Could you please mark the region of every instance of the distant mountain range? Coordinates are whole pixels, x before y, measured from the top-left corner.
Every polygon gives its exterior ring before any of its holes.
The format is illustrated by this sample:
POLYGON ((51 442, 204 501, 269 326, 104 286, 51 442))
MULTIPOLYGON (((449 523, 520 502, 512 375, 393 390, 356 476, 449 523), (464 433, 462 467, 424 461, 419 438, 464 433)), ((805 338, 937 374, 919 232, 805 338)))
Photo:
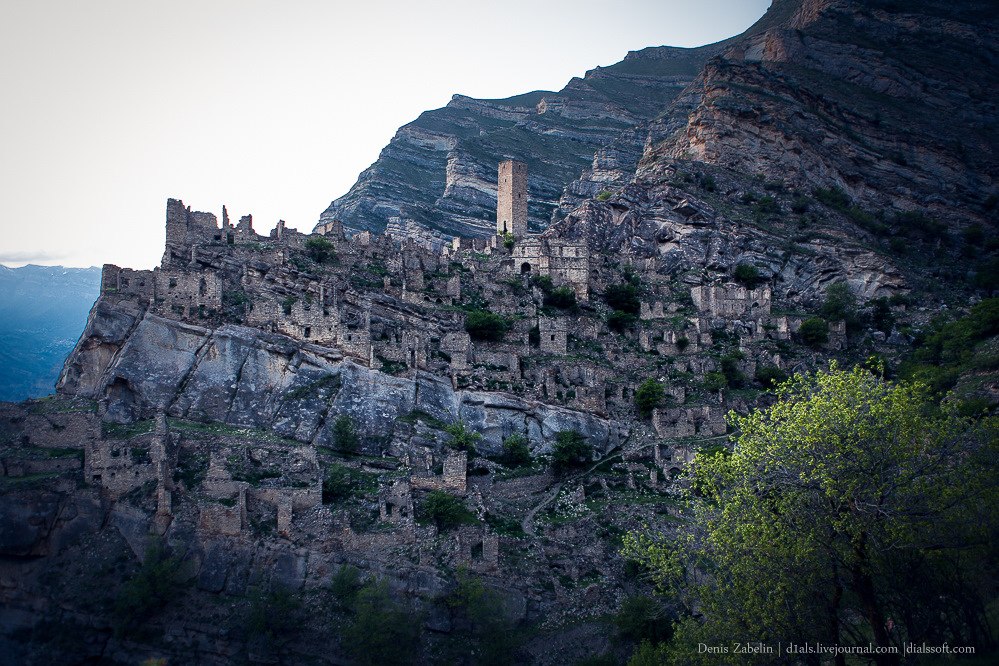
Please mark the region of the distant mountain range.
POLYGON ((17 401, 54 393, 54 385, 65 359, 84 329, 90 309, 99 294, 101 269, 96 267, 80 268, 53 267, 30 265, 14 269, 0 265, 0 401, 17 401))

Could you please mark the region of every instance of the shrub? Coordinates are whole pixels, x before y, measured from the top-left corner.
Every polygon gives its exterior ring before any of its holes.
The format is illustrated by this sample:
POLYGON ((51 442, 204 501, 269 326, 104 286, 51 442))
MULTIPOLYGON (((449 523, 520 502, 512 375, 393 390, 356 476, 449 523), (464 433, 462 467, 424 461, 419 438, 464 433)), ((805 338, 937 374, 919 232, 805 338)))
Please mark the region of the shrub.
POLYGON ((528 332, 528 336, 529 344, 537 348, 540 344, 540 330, 539 325, 535 324, 528 332))
POLYGON ((506 249, 510 250, 514 247, 516 242, 516 238, 513 234, 508 231, 504 231, 502 234, 503 240, 503 245, 506 249))
POLYGON ((355 622, 342 633, 345 646, 350 655, 362 666, 380 666, 385 664, 402 665, 414 663, 419 643, 419 626, 405 609, 401 608, 392 598, 385 583, 364 587, 357 596, 355 622))
POLYGON ((635 403, 641 417, 647 417, 652 414, 652 410, 661 405, 665 397, 665 391, 663 385, 658 381, 650 377, 645 380, 635 392, 635 403))
POLYGON ((840 187, 834 186, 830 188, 817 188, 813 190, 813 195, 816 200, 825 205, 835 210, 844 211, 848 209, 851 203, 848 195, 840 187))
POLYGON ((728 385, 735 388, 741 387, 746 381, 746 376, 739 370, 738 363, 745 356, 740 353, 737 355, 729 355, 721 359, 721 364, 722 372, 726 379, 728 385))
POLYGON ((791 206, 791 209, 793 213, 800 215, 808 211, 810 204, 808 197, 798 196, 793 199, 791 206))
POLYGON ((704 384, 706 389, 713 392, 722 390, 728 387, 728 380, 724 373, 720 372, 710 372, 705 374, 704 384))
POLYGON ((777 366, 763 366, 757 368, 756 374, 756 378, 764 388, 774 388, 788 379, 787 373, 777 366))
POLYGON ((683 351, 689 346, 690 342, 688 338, 684 336, 677 339, 676 341, 676 345, 679 351, 683 351))
POLYGON ((532 460, 529 448, 529 441, 525 435, 521 433, 514 433, 503 442, 503 451, 502 460, 505 465, 512 467, 517 467, 529 464, 532 460))
POLYGON ((360 572, 356 567, 344 564, 338 568, 331 578, 330 585, 330 590, 336 602, 343 608, 347 608, 353 605, 359 593, 363 587, 363 583, 360 572))
POLYGON ((328 467, 323 481, 322 490, 322 502, 325 504, 333 504, 349 498, 353 494, 354 486, 354 481, 349 470, 346 466, 339 464, 333 464, 328 467))
POLYGON ((445 427, 445 432, 451 437, 447 443, 451 448, 462 451, 474 452, 476 446, 482 439, 482 434, 467 427, 463 420, 458 421, 445 427))
POLYGON ((573 430, 564 430, 557 433, 555 442, 553 446, 552 462, 556 469, 564 469, 574 466, 584 465, 592 459, 593 447, 586 442, 582 434, 573 430))
POLYGON ((443 491, 435 490, 429 493, 422 507, 421 522, 433 522, 442 531, 461 524, 475 524, 477 520, 476 516, 469 511, 461 499, 443 491))
POLYGON ((120 638, 138 629, 144 621, 168 603, 179 592, 178 579, 181 559, 177 553, 167 559, 162 541, 154 540, 148 544, 142 566, 121 588, 115 601, 113 625, 115 636, 120 638))
POLYGON ((282 308, 284 315, 290 315, 292 306, 298 301, 297 297, 293 296, 288 296, 281 301, 282 308))
POLYGON ((246 617, 246 629, 250 642, 267 651, 275 646, 276 642, 286 642, 289 636, 299 624, 298 612, 301 607, 301 600, 289 591, 284 589, 277 589, 265 594, 258 592, 250 595, 251 608, 246 617))
POLYGON ((714 192, 716 189, 716 183, 712 176, 705 174, 700 178, 700 184, 706 191, 710 192, 714 192))
POLYGON ((639 313, 640 308, 639 293, 638 288, 630 282, 622 284, 609 285, 605 292, 605 299, 611 309, 620 311, 635 315, 639 313))
POLYGON ((763 196, 758 199, 756 206, 757 213, 763 216, 767 216, 779 214, 781 210, 779 205, 775 198, 771 196, 763 196))
POLYGON ((352 418, 346 414, 340 414, 333 422, 330 428, 333 446, 339 451, 351 453, 357 450, 359 443, 359 435, 357 431, 352 418))
POLYGON ((820 314, 826 321, 837 321, 841 320, 845 322, 848 330, 854 330, 861 323, 856 310, 856 299, 847 283, 841 281, 829 286, 825 290, 825 298, 820 309, 820 314))
POLYGON ((535 275, 530 277, 529 283, 533 286, 537 287, 546 293, 551 291, 554 287, 552 279, 549 275, 535 275))
POLYGON ((482 310, 475 310, 467 314, 465 325, 466 331, 473 337, 479 339, 497 341, 501 340, 509 328, 509 325, 506 319, 500 315, 482 310))
POLYGON ((763 280, 758 270, 754 265, 746 263, 740 263, 734 268, 733 275, 736 280, 743 284, 749 289, 753 289, 763 280))
POLYGON ((883 332, 888 335, 894 327, 895 319, 887 298, 881 297, 882 298, 873 299, 867 303, 871 308, 871 320, 875 329, 883 332))
POLYGON ((654 643, 667 642, 671 637, 672 633, 671 629, 672 624, 665 615, 661 607, 651 598, 644 596, 632 596, 625 599, 613 620, 623 638, 636 642, 647 641, 654 643))
POLYGON ((335 253, 335 246, 325 238, 319 237, 309 238, 305 243, 306 254, 314 261, 319 264, 333 264, 337 262, 337 257, 335 253))
POLYGON ((609 199, 612 195, 611 191, 604 190, 599 193, 596 198, 598 202, 603 202, 609 199))
POLYGON ((637 317, 633 314, 619 310, 615 310, 607 316, 607 323, 610 329, 621 331, 635 324, 637 317))
POLYGON ((549 292, 546 296, 544 301, 546 305, 563 309, 574 308, 577 304, 576 295, 574 289, 569 286, 563 286, 549 292))
POLYGON ((829 326, 823 319, 817 318, 812 318, 802 323, 799 332, 804 343, 814 348, 817 348, 828 342, 829 326))

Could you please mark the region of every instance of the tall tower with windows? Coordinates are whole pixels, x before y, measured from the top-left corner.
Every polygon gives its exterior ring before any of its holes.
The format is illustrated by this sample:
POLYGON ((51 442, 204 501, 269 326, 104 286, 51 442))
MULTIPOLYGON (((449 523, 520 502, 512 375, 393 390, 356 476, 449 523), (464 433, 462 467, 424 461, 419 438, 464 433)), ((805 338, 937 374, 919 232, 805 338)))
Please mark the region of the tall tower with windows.
POLYGON ((527 167, 526 163, 514 160, 507 160, 499 164, 498 173, 497 222, 497 235, 508 231, 520 239, 527 235, 527 167))

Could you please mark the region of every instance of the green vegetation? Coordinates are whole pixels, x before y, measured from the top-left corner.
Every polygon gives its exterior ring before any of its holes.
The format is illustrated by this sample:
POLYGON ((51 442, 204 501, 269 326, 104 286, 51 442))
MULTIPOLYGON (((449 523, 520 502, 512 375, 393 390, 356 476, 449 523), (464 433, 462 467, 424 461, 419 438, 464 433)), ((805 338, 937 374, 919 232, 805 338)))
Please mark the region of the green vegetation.
POLYGON ((607 316, 606 320, 609 328, 613 330, 622 331, 626 328, 633 326, 637 321, 636 315, 619 310, 614 310, 607 316))
POLYGON ((571 286, 563 286, 553 290, 546 294, 544 301, 545 305, 562 309, 571 309, 577 307, 577 301, 575 291, 571 286))
POLYGON ((509 231, 505 231, 501 234, 503 238, 503 246, 508 250, 512 250, 515 245, 516 241, 516 237, 509 231))
POLYGON ((758 366, 756 372, 756 378, 764 388, 770 389, 775 388, 782 383, 787 380, 788 376, 786 372, 776 366, 758 366))
POLYGON ((332 443, 336 450, 347 453, 352 453, 356 451, 360 443, 360 437, 355 425, 354 420, 347 414, 339 414, 330 427, 330 431, 332 443))
POLYGON ((163 607, 181 590, 178 580, 180 568, 180 557, 177 553, 167 558, 162 541, 157 539, 150 541, 147 545, 143 564, 120 589, 114 604, 113 625, 115 637, 120 638, 140 630, 142 624, 163 607))
POLYGON ((509 324, 505 318, 500 315, 483 310, 473 310, 466 316, 465 328, 471 337, 482 340, 493 341, 501 341, 509 328, 509 324))
POLYGON ((981 343, 992 336, 999 335, 999 299, 987 299, 972 307, 967 317, 949 322, 942 318, 937 318, 915 340, 916 349, 911 358, 899 365, 899 376, 908 379, 917 379, 925 382, 938 392, 943 392, 953 387, 961 373, 973 370, 993 371, 999 368, 999 354, 991 353, 981 348, 981 343))
POLYGON ((464 637, 469 644, 461 651, 475 655, 473 663, 479 666, 502 666, 513 663, 512 652, 517 646, 513 624, 504 607, 502 599, 499 594, 485 586, 480 578, 473 577, 467 570, 459 569, 456 576, 458 585, 442 600, 451 613, 453 623, 459 628, 458 633, 464 637))
POLYGON ((270 652, 289 641, 291 635, 299 625, 301 618, 302 603, 298 597, 288 590, 279 588, 266 593, 259 591, 249 594, 250 608, 245 619, 245 627, 249 644, 253 646, 257 652, 270 652))
POLYGON ((827 321, 845 321, 848 331, 855 331, 861 322, 856 309, 856 298, 846 282, 838 282, 825 288, 825 298, 820 309, 820 316, 827 321))
POLYGON ((554 287, 552 279, 549 275, 532 275, 529 280, 529 284, 532 286, 537 287, 546 293, 550 292, 554 287))
POLYGON ((552 454, 552 464, 558 470, 565 470, 575 466, 580 466, 584 465, 592 460, 593 448, 591 444, 587 443, 582 434, 574 430, 564 430, 557 433, 552 454))
POLYGON ((639 292, 638 288, 630 282, 622 284, 617 284, 609 285, 606 290, 604 296, 605 300, 612 310, 637 315, 640 309, 639 292))
POLYGON ((352 497, 361 496, 376 491, 378 486, 376 476, 338 463, 332 463, 326 469, 326 474, 323 480, 322 493, 322 500, 324 504, 334 504, 342 502, 352 497))
POLYGON ((636 391, 634 397, 636 406, 640 415, 644 418, 651 416, 653 409, 661 405, 665 398, 665 390, 661 382, 649 377, 642 383, 636 391))
POLYGON ((447 443, 453 449, 474 453, 476 449, 476 445, 482 440, 482 434, 467 427, 464 421, 459 419, 459 420, 445 427, 445 431, 450 437, 447 443))
POLYGON ((376 355, 376 358, 382 363, 378 370, 384 373, 395 376, 406 371, 409 368, 405 362, 397 361, 388 359, 381 355, 376 355))
POLYGON ((419 645, 419 622, 392 599, 387 584, 379 583, 365 586, 358 592, 354 608, 356 616, 354 623, 343 631, 342 636, 348 651, 357 663, 366 666, 381 666, 385 664, 397 664, 402 665, 414 663, 419 645))
POLYGON ((599 202, 604 202, 608 200, 612 196, 612 192, 607 190, 603 190, 597 195, 596 200, 599 202))
POLYGON ((530 464, 532 460, 529 448, 529 442, 526 436, 521 433, 513 433, 510 437, 506 438, 503 443, 503 453, 501 459, 504 465, 511 467, 519 467, 530 464))
POLYGON ((285 315, 290 315, 292 307, 298 300, 298 298, 292 295, 289 295, 281 301, 282 310, 285 315))
POLYGON ((422 524, 433 523, 442 531, 455 527, 461 524, 477 524, 477 517, 467 509, 463 500, 444 491, 434 490, 429 493, 421 508, 419 520, 422 524))
POLYGON ((812 318, 802 322, 799 333, 804 343, 816 349, 827 343, 829 338, 829 328, 827 323, 821 318, 812 318))
POLYGON ((763 280, 756 266, 746 263, 740 263, 735 268, 733 272, 733 277, 739 282, 749 289, 755 289, 758 284, 763 280))
POLYGON ((312 237, 305 241, 306 254, 317 264, 337 264, 337 256, 335 252, 335 245, 324 238, 320 237, 312 237))
POLYGON ((744 417, 729 415, 740 434, 730 455, 699 454, 690 470, 691 484, 686 497, 694 512, 692 522, 675 524, 673 533, 634 533, 626 536, 624 554, 646 563, 663 592, 703 614, 703 621, 681 618, 667 647, 658 649, 669 664, 716 664, 718 655, 698 653, 698 644, 723 645, 737 638, 768 643, 818 641, 829 645, 899 647, 902 643, 989 646, 994 639, 987 609, 996 602, 995 535, 999 529, 999 423, 994 419, 968 420, 946 405, 938 412, 925 386, 884 381, 859 366, 851 371, 832 370, 796 379, 780 388, 778 403, 744 417))
POLYGON ((672 634, 672 624, 660 604, 650 597, 644 596, 629 596, 623 601, 620 609, 613 619, 619 633, 623 638, 637 643, 648 642, 655 644, 668 641, 672 634))

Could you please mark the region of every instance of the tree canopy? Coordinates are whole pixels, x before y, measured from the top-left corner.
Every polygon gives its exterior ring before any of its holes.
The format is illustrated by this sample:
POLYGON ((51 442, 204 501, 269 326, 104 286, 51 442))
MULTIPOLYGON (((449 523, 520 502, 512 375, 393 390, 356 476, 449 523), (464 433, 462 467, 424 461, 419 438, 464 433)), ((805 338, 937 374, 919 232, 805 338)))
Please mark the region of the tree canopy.
POLYGON ((691 609, 696 605, 705 619, 682 619, 666 652, 672 663, 745 663, 745 655, 698 654, 698 643, 729 646, 733 641, 792 642, 820 641, 830 645, 873 645, 900 650, 898 655, 875 655, 876 663, 898 663, 903 643, 989 645, 993 640, 984 609, 994 601, 996 547, 999 432, 993 419, 963 419, 947 404, 937 410, 924 385, 886 382, 861 368, 849 372, 831 369, 781 385, 776 405, 744 416, 728 416, 739 431, 733 451, 698 456, 689 471, 692 518, 673 533, 636 533, 626 537, 625 554, 646 561, 660 586, 691 609))

